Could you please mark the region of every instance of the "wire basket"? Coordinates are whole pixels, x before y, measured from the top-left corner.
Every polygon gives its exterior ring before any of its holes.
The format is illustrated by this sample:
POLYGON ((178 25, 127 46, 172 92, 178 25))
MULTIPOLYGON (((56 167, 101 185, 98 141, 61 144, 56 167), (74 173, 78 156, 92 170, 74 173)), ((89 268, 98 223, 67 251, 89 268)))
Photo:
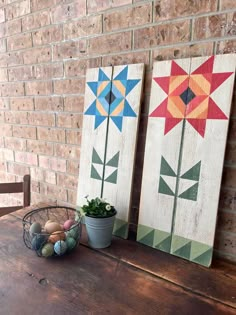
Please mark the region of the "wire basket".
POLYGON ((76 209, 68 207, 54 206, 48 206, 50 207, 39 208, 31 211, 24 216, 22 220, 23 226, 23 239, 26 247, 35 251, 38 256, 48 257, 55 256, 62 256, 70 252, 76 248, 79 243, 81 232, 81 215, 76 209))

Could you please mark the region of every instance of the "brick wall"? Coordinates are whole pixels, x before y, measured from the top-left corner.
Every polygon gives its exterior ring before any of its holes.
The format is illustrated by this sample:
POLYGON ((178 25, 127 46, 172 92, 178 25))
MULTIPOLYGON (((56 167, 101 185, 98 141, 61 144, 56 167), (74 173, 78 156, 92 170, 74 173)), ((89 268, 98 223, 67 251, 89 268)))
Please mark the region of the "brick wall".
MULTIPOLYGON (((156 1, 120 0, 0 0, 0 7, 0 138, 0 182, 20 180, 24 174, 30 173, 32 180, 32 202, 52 200, 62 204, 75 205, 80 152, 80 146, 84 88, 86 68, 91 67, 143 62, 146 64, 145 93, 142 106, 142 113, 135 173, 135 186, 132 205, 132 223, 137 222, 143 154, 150 90, 152 64, 155 60, 160 60, 236 52, 236 15, 235 0, 160 0, 156 1)), ((227 147, 215 247, 218 254, 236 262, 236 104, 234 100, 231 118, 227 147)))

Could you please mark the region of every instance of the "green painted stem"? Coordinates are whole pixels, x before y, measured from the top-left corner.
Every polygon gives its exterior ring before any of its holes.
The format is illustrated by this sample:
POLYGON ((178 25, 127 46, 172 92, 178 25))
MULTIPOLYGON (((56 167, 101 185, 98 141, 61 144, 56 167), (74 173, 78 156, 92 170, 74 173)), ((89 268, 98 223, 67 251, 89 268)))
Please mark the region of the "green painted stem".
POLYGON ((176 215, 176 210, 177 206, 178 194, 179 188, 180 176, 182 161, 183 149, 184 137, 185 131, 186 119, 183 119, 183 122, 181 136, 180 148, 178 160, 177 174, 176 181, 175 193, 174 200, 173 210, 171 226, 171 236, 174 232, 175 223, 176 215))

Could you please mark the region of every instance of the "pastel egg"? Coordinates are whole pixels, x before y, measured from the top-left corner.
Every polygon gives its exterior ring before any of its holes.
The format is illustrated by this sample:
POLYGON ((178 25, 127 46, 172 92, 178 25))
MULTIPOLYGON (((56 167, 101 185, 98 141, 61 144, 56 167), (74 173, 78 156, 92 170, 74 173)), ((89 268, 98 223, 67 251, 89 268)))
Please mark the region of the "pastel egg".
POLYGON ((65 221, 63 225, 64 230, 66 230, 70 229, 70 228, 74 223, 74 221, 70 219, 66 221, 65 221))
POLYGON ((39 224, 41 223, 35 222, 32 224, 31 225, 29 231, 31 236, 35 235, 36 234, 40 234, 42 229, 41 225, 39 224))
POLYGON ((68 250, 72 250, 76 245, 76 240, 74 238, 70 237, 69 236, 66 240, 66 242, 68 250))
POLYGON ((57 241, 64 240, 65 240, 66 236, 64 232, 60 231, 55 231, 57 232, 53 232, 50 236, 48 240, 49 240, 49 242, 53 243, 53 244, 57 242, 57 241))
POLYGON ((67 248, 67 245, 65 241, 57 241, 54 245, 54 250, 57 255, 62 255, 66 252, 67 248))
POLYGON ((41 250, 39 249, 43 246, 47 239, 45 235, 38 235, 34 236, 31 243, 32 249, 37 250, 35 251, 39 250, 41 250))
POLYGON ((60 224, 55 222, 52 222, 48 223, 45 227, 46 232, 50 234, 52 234, 52 233, 57 231, 61 231, 63 230, 60 224))
POLYGON ((50 243, 46 243, 43 247, 41 252, 43 257, 49 257, 53 255, 54 253, 54 245, 50 243))

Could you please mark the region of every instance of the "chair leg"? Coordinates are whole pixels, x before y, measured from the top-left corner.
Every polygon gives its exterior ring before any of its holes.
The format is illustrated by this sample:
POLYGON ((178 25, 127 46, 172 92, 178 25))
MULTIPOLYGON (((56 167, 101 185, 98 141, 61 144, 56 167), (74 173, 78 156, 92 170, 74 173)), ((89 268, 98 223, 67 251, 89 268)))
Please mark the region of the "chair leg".
POLYGON ((23 184, 24 200, 24 207, 29 206, 30 204, 31 197, 30 192, 30 175, 25 175, 23 179, 23 184))

